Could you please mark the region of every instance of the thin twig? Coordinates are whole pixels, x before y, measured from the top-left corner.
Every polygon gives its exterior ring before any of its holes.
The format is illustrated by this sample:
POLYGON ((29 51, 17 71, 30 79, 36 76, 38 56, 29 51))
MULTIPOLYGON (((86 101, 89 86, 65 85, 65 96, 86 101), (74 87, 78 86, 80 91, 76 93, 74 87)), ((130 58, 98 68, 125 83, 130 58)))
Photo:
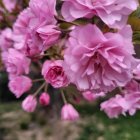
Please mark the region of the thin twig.
POLYGON ((31 81, 33 82, 39 82, 45 80, 42 78, 38 79, 35 79, 31 81))
POLYGON ((46 82, 45 88, 46 89, 44 89, 47 94, 48 87, 48 84, 46 82))
POLYGON ((65 105, 66 103, 67 105, 67 101, 65 96, 63 90, 61 90, 61 95, 65 105))
POLYGON ((38 89, 34 94, 34 97, 41 91, 44 86, 45 86, 46 82, 44 82, 38 89))

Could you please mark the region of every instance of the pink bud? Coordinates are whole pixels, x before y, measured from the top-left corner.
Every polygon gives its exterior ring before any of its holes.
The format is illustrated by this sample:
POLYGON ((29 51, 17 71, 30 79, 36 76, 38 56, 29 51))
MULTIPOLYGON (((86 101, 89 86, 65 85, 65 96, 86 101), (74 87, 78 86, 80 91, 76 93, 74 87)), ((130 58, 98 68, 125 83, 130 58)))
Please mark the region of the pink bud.
POLYGON ((35 97, 32 95, 30 95, 26 97, 22 103, 22 107, 24 111, 29 112, 34 112, 35 109, 37 105, 37 101, 35 97))
POLYGON ((74 121, 78 119, 79 119, 79 113, 78 113, 76 109, 75 111, 75 108, 70 104, 66 104, 62 107, 61 114, 61 119, 63 120, 67 120, 74 121))
POLYGON ((90 102, 93 101, 94 101, 98 98, 100 97, 104 97, 105 95, 105 93, 104 92, 94 93, 90 91, 86 91, 82 93, 84 99, 85 99, 90 102))
POLYGON ((85 99, 90 102, 96 100, 96 98, 95 94, 89 91, 84 92, 82 94, 84 99, 85 99))
POLYGON ((41 105, 45 106, 49 105, 50 101, 50 98, 49 94, 44 92, 44 93, 41 94, 39 98, 39 101, 41 105))

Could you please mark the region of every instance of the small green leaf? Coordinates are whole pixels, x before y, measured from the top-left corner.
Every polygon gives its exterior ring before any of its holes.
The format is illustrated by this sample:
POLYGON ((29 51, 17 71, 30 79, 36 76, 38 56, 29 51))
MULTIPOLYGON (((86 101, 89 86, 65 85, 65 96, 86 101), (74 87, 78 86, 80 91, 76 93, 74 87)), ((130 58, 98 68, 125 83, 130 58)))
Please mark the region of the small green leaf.
POLYGON ((140 7, 138 7, 136 11, 135 11, 129 16, 128 20, 128 24, 130 24, 132 28, 133 32, 133 43, 136 44, 140 44, 140 7))

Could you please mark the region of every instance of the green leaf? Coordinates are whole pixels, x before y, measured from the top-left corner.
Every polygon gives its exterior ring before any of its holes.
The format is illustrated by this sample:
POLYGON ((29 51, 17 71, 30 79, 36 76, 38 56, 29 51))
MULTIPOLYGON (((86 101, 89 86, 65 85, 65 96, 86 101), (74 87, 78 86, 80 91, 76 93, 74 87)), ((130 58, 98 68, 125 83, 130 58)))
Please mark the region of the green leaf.
POLYGON ((133 40, 134 44, 140 44, 140 31, 134 31, 133 34, 133 40))
POLYGON ((133 17, 129 17, 128 22, 128 24, 130 24, 134 32, 135 31, 140 31, 140 18, 133 16, 135 17, 131 16, 133 17))
POLYGON ((132 28, 133 32, 133 40, 134 44, 140 44, 140 7, 138 7, 136 11, 135 11, 129 16, 128 20, 128 24, 130 24, 132 28))

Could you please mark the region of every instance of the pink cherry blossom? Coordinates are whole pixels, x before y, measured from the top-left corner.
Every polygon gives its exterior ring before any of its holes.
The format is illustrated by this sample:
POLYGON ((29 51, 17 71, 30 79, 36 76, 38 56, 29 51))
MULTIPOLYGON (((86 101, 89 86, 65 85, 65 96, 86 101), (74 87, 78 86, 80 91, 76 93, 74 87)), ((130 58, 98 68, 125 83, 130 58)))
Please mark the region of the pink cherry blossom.
POLYGON ((128 111, 130 115, 134 115, 138 109, 139 111, 140 109, 140 85, 137 81, 133 80, 132 80, 124 87, 123 94, 125 95, 123 95, 125 99, 129 105, 128 111))
POLYGON ((48 93, 45 92, 41 94, 39 98, 39 101, 41 105, 45 106, 49 105, 50 101, 50 97, 48 93))
POLYGON ((89 91, 86 91, 82 93, 82 94, 84 98, 85 99, 90 102, 93 101, 97 100, 96 99, 95 94, 89 91))
POLYGON ((140 109, 140 89, 139 91, 135 92, 137 91, 132 92, 134 91, 129 92, 131 91, 127 92, 129 93, 124 96, 124 97, 127 103, 128 105, 129 103, 129 106, 128 111, 130 115, 134 115, 138 109, 139 111, 140 109))
POLYGON ((29 73, 29 69, 30 63, 31 62, 30 59, 25 56, 25 55, 18 51, 12 48, 11 48, 9 49, 7 50, 9 51, 4 51, 2 54, 2 58, 5 65, 6 69, 9 74, 10 77, 12 78, 12 77, 24 74, 28 74, 29 73))
POLYGON ((29 4, 29 7, 19 14, 17 21, 15 22, 13 30, 14 30, 14 35, 13 39, 15 42, 14 47, 19 50, 26 54, 26 55, 31 57, 39 54, 46 50, 54 44, 58 40, 60 33, 57 26, 56 25, 56 21, 54 17, 54 16, 56 13, 55 9, 55 5, 56 1, 54 0, 31 0, 29 4))
POLYGON ((10 49, 13 45, 12 36, 12 30, 10 28, 6 28, 3 30, 2 31, 0 35, 0 49, 3 51, 7 51, 9 47, 10 49))
POLYGON ((106 101, 101 104, 101 110, 104 110, 105 112, 109 117, 110 118, 116 118, 121 114, 125 115, 126 111, 128 111, 129 107, 130 107, 128 103, 125 99, 126 98, 124 98, 120 95, 115 95, 117 96, 113 97, 110 99, 106 101))
POLYGON ((34 112, 36 108, 37 104, 37 101, 35 97, 31 95, 30 95, 26 97, 22 103, 22 107, 24 111, 29 112, 34 112))
POLYGON ((54 20, 53 21, 55 20, 51 17, 54 17, 54 15, 57 15, 56 8, 56 0, 40 0, 42 1, 38 0, 30 0, 29 5, 29 6, 36 15, 38 15, 39 18, 41 16, 41 18, 45 18, 45 20, 47 16, 48 20, 50 16, 50 20, 54 20), (41 12, 41 15, 40 14, 41 12))
POLYGON ((16 5, 17 1, 18 0, 2 0, 3 3, 6 9, 10 12, 12 12, 16 5))
POLYGON ((31 79, 25 76, 18 76, 9 81, 9 88, 14 95, 18 98, 21 96, 22 96, 22 94, 28 91, 28 89, 29 91, 32 85, 32 83, 31 79))
POLYGON ((140 91, 139 84, 135 81, 133 80, 130 82, 125 86, 123 92, 122 90, 122 95, 117 95, 114 97, 113 97, 106 101, 101 104, 101 110, 104 110, 107 115, 111 118, 117 117, 116 118, 121 114, 126 115, 124 114, 128 112, 130 115, 134 115, 138 109, 139 111, 140 109, 140 91))
POLYGON ((85 99, 90 102, 93 101, 94 101, 98 98, 100 97, 104 97, 105 95, 103 92, 99 93, 94 93, 90 91, 84 91, 86 92, 82 92, 82 94, 84 98, 85 99))
POLYGON ((75 120, 79 119, 79 114, 71 104, 66 104, 62 107, 61 114, 61 119, 64 120, 75 121, 75 120))
POLYGON ((104 23, 106 23, 109 27, 116 28, 121 28, 127 23, 128 15, 132 13, 135 9, 136 10, 139 4, 138 5, 138 0, 64 0, 64 3, 61 11, 64 18, 68 21, 72 21, 78 18, 80 18, 85 17, 90 18, 96 15, 100 17, 104 23))
POLYGON ((134 78, 139 80, 140 78, 140 61, 135 69, 133 69, 134 77, 134 78))
POLYGON ((63 64, 63 60, 58 60, 54 61, 48 60, 43 64, 42 72, 42 76, 43 75, 45 80, 53 86, 53 87, 58 88, 66 86, 69 84, 69 81, 67 77, 64 72, 62 65, 63 64))
POLYGON ((126 84, 128 85, 125 85, 124 90, 124 92, 129 93, 127 92, 132 92, 133 93, 139 91, 140 91, 140 85, 137 81, 133 80, 131 80, 131 81, 126 84))
POLYGON ((127 26, 117 33, 105 33, 104 35, 96 25, 87 24, 89 25, 80 26, 76 27, 70 34, 70 36, 66 44, 67 48, 64 53, 64 66, 65 73, 69 76, 70 82, 74 83, 80 91, 81 90, 90 90, 96 92, 104 91, 105 92, 110 91, 118 86, 124 86, 130 81, 133 76, 132 74, 132 70, 135 66, 136 61, 132 55, 133 53, 134 55, 134 47, 132 43, 132 31, 130 26, 127 26))

